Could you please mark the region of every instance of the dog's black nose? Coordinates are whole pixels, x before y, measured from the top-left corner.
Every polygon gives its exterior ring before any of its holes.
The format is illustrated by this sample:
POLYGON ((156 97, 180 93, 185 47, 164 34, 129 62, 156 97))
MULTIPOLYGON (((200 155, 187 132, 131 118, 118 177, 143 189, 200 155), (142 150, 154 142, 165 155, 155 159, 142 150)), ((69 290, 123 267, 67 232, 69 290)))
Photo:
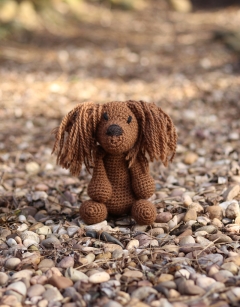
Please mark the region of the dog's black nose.
POLYGON ((106 133, 109 136, 119 136, 123 134, 123 130, 122 129, 119 125, 113 124, 109 126, 106 133))

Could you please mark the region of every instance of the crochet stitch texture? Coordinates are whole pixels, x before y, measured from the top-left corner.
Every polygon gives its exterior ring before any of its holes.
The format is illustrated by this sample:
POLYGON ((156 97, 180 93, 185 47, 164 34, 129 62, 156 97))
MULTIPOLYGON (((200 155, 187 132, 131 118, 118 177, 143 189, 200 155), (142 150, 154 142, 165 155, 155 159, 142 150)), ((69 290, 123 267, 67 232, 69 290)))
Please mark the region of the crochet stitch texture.
POLYGON ((150 225, 156 220, 156 209, 152 203, 147 200, 154 192, 155 187, 153 178, 149 175, 149 167, 146 155, 148 154, 150 161, 160 159, 166 166, 173 158, 176 151, 177 134, 171 118, 160 108, 153 103, 129 100, 124 102, 115 101, 104 104, 84 103, 78 105, 64 117, 60 125, 55 131, 55 143, 52 151, 57 153, 57 163, 66 168, 74 175, 79 175, 83 162, 89 172, 92 167, 92 178, 88 186, 88 194, 91 199, 82 203, 80 207, 80 217, 88 224, 98 223, 107 218, 107 214, 118 216, 125 214, 131 214, 138 224, 150 225))

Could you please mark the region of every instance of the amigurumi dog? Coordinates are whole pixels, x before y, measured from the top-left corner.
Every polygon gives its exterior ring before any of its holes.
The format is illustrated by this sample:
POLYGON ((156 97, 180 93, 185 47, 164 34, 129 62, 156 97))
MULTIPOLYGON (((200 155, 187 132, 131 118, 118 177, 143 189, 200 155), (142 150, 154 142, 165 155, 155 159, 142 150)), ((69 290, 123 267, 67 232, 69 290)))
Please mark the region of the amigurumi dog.
POLYGON ((149 174, 147 154, 150 160, 159 159, 166 165, 173 159, 176 149, 176 143, 177 137, 175 128, 169 116, 153 103, 139 102, 130 100, 125 102, 110 102, 105 104, 83 103, 78 105, 64 117, 60 125, 55 132, 55 141, 53 152, 57 152, 57 162, 63 167, 69 169, 73 175, 79 175, 83 162, 89 172, 93 168, 92 178, 88 186, 88 194, 91 199, 82 203, 80 207, 80 216, 88 225, 100 222, 107 218, 108 213, 115 216, 119 216, 130 213, 138 224, 151 225, 156 219, 156 209, 152 203, 147 200, 154 192, 155 187, 153 178, 149 174))

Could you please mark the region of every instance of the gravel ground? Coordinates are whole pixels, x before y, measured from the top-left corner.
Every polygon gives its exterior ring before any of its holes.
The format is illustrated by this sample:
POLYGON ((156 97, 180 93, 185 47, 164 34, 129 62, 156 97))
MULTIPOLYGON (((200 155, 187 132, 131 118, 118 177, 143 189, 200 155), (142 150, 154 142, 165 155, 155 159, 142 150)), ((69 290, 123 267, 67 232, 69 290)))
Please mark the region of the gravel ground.
POLYGON ((185 14, 169 11, 162 1, 150 1, 144 11, 110 11, 103 7, 86 5, 85 19, 80 25, 70 26, 56 34, 50 28, 44 33, 37 33, 24 39, 20 36, 13 40, 5 40, 0 49, 0 212, 0 306, 75 307, 81 306, 106 307, 203 307, 208 306, 217 307, 240 306, 240 234, 240 173, 239 154, 240 126, 240 91, 239 58, 218 41, 214 41, 214 32, 223 29, 234 30, 240 27, 240 7, 229 8, 218 11, 201 11, 185 14), (150 227, 137 225, 128 216, 115 220, 110 219, 99 224, 87 226, 79 219, 78 211, 82 201, 87 199, 86 188, 90 177, 83 168, 79 178, 75 178, 55 164, 55 157, 50 155, 53 142, 51 130, 59 124, 63 115, 79 102, 90 100, 101 102, 129 99, 154 101, 170 114, 178 130, 179 138, 177 154, 173 163, 167 169, 155 161, 151 166, 151 171, 156 181, 156 192, 151 199, 156 205, 158 213, 156 222, 150 227))

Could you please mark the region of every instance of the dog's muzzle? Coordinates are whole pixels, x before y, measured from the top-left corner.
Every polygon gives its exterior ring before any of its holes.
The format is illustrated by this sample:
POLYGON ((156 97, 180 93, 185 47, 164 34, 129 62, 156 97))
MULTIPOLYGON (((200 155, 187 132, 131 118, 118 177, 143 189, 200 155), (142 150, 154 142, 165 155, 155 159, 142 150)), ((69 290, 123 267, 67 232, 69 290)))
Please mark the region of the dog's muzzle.
POLYGON ((113 124, 109 126, 106 133, 109 136, 119 136, 123 134, 123 130, 122 129, 119 125, 113 124))

